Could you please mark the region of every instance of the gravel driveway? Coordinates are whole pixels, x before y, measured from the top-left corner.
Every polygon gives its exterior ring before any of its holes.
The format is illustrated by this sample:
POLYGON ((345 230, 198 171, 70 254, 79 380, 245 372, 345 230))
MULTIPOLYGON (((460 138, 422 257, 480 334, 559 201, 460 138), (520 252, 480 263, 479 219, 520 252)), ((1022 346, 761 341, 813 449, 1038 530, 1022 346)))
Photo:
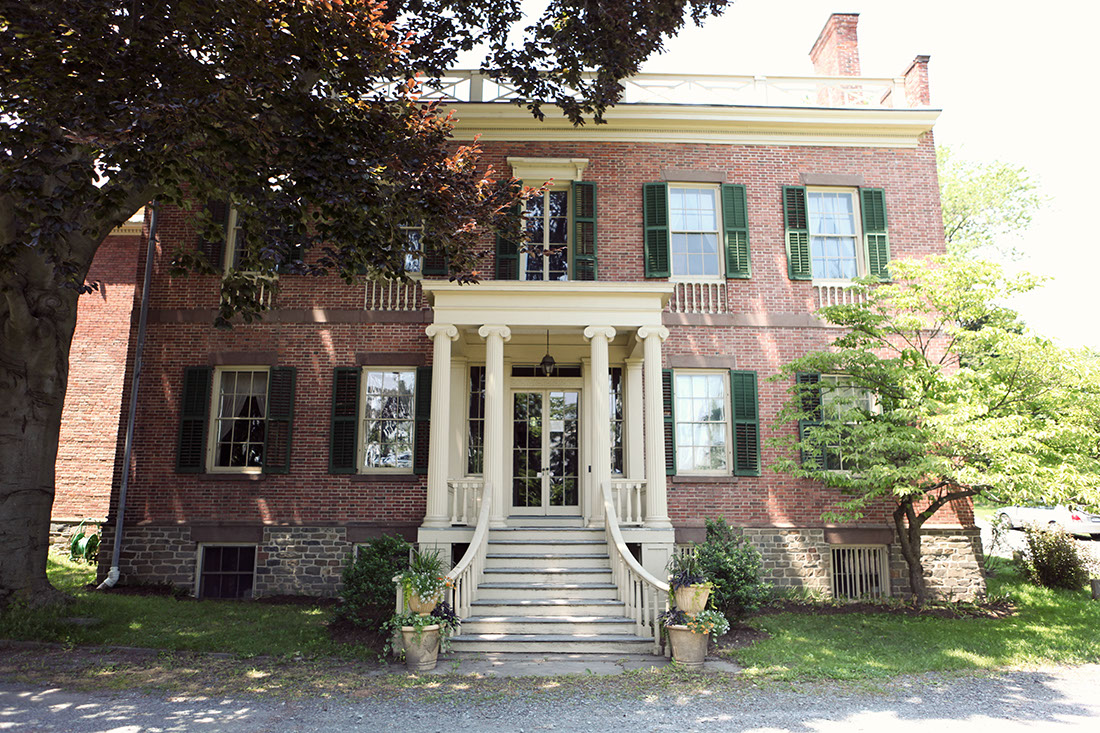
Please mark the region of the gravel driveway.
POLYGON ((1080 667, 1005 673, 987 677, 953 677, 930 675, 896 680, 881 688, 826 684, 705 687, 690 694, 654 692, 635 699, 573 693, 563 696, 531 683, 522 691, 497 700, 480 698, 471 690, 441 694, 438 700, 323 701, 291 702, 247 698, 217 699, 165 697, 131 692, 77 693, 18 683, 0 682, 0 731, 108 731, 134 733, 149 731, 325 731, 413 731, 420 733, 439 731, 744 731, 847 732, 851 731, 928 732, 1096 731, 1100 722, 1100 664, 1080 667))

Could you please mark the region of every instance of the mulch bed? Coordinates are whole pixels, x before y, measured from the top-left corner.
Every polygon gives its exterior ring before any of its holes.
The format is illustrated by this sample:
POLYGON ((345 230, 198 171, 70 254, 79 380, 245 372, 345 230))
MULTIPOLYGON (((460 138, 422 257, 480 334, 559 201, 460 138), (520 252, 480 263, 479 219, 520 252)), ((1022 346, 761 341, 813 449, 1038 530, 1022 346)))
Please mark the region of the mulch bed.
POLYGON ((337 643, 361 646, 380 655, 384 654, 385 640, 384 635, 353 623, 345 619, 336 618, 327 624, 327 628, 330 638, 337 643))
POLYGON ((718 649, 739 649, 749 646, 758 641, 769 639, 771 635, 765 631, 748 626, 738 625, 731 625, 730 630, 724 635, 718 638, 715 643, 718 649))

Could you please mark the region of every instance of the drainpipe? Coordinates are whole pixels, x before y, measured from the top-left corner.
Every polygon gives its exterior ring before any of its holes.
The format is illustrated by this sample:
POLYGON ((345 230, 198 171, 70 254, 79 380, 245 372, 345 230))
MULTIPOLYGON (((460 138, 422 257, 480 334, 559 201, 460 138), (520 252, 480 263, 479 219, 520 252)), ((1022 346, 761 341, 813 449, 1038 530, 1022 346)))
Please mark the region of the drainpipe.
POLYGON ((137 340, 124 448, 123 465, 120 486, 119 499, 115 517, 116 521, 111 565, 107 578, 98 586, 98 590, 110 589, 116 584, 120 576, 120 560, 127 492, 131 470, 132 446, 143 354, 143 348, 145 339, 158 216, 158 207, 155 201, 149 204, 152 210, 147 248, 137 340))

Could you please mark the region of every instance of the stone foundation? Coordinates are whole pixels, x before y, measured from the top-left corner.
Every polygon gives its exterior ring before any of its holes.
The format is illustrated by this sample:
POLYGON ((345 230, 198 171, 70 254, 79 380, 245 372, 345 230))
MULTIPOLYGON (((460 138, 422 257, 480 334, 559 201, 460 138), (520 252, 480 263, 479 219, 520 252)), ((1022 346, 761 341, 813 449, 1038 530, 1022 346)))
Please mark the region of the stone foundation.
POLYGON ((826 596, 830 595, 830 552, 822 529, 745 528, 742 535, 761 553, 763 566, 763 579, 780 591, 799 590, 826 596))
MULTIPOLYGON (((922 561, 928 591, 932 598, 950 601, 971 601, 985 596, 986 590, 982 546, 979 528, 933 528, 923 530, 921 547, 922 561)), ((910 595, 910 588, 907 564, 902 555, 899 544, 895 543, 890 546, 890 568, 892 592, 899 595, 910 595)))
MULTIPOLYGON (((81 524, 81 520, 69 520, 53 519, 50 525, 49 543, 52 550, 65 554, 69 553, 71 542, 81 524)), ((86 535, 100 533, 100 522, 86 521, 84 525, 84 531, 86 535)))

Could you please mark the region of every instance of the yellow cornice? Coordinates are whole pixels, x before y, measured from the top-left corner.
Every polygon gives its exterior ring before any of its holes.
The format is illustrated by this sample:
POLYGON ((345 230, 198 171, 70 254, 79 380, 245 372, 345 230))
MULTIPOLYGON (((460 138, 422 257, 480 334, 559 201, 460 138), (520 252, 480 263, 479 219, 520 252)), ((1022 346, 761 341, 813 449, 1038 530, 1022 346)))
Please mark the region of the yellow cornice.
POLYGON ((607 124, 596 125, 590 122, 577 128, 550 109, 541 123, 524 107, 503 103, 455 103, 443 107, 455 111, 455 139, 465 141, 477 136, 484 141, 548 141, 692 143, 767 145, 887 147, 913 148, 917 146, 922 135, 932 128, 941 111, 928 109, 794 108, 777 107, 627 104, 615 107, 606 114, 607 124))

